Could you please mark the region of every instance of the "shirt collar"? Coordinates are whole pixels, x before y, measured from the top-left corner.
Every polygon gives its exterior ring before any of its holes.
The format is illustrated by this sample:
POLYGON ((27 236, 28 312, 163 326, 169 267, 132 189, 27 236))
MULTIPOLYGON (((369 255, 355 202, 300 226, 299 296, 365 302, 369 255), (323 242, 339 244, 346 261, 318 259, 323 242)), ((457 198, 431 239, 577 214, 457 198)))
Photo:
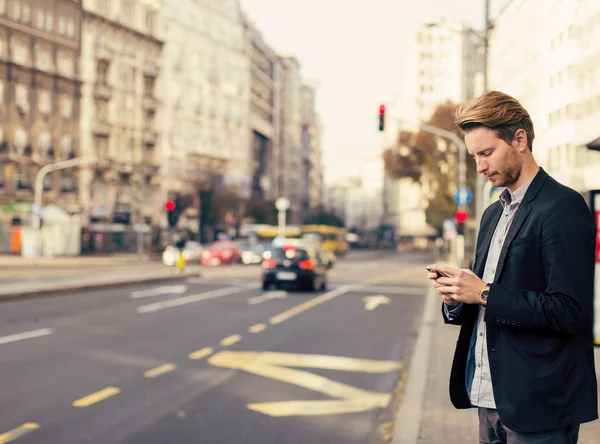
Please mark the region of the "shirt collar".
POLYGON ((506 188, 504 190, 501 194, 499 199, 505 209, 507 205, 511 206, 516 205, 521 203, 525 195, 527 190, 531 184, 534 178, 532 178, 512 193, 506 188))

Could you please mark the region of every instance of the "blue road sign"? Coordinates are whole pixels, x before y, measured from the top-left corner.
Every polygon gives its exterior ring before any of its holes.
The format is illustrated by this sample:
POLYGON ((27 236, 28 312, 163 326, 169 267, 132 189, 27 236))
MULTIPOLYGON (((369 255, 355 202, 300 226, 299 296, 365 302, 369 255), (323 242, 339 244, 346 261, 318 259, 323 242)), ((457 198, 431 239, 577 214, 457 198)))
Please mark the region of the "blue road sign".
POLYGON ((456 192, 455 195, 455 201, 457 205, 468 205, 472 201, 473 195, 470 189, 466 186, 460 186, 456 192))

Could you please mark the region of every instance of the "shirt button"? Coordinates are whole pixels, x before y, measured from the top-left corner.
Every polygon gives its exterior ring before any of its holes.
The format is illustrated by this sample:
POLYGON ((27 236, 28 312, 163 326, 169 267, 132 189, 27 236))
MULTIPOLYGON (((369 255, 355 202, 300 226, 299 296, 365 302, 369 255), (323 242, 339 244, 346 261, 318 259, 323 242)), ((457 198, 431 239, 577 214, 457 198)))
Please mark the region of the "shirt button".
POLYGON ((483 332, 480 332, 479 334, 482 338, 483 336, 483 332))
POLYGON ((481 367, 481 364, 479 363, 476 365, 479 367, 481 367))

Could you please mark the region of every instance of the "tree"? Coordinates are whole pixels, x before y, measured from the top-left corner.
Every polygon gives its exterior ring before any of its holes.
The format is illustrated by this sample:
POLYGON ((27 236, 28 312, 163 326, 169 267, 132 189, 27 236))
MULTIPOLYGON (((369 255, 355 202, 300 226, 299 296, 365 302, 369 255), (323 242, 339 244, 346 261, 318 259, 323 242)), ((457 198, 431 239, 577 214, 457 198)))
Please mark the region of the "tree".
POLYGON ((407 131, 400 131, 397 141, 395 145, 386 149, 383 153, 383 158, 385 171, 388 177, 392 179, 397 180, 404 178, 408 178, 418 183, 421 178, 424 159, 424 153, 422 149, 415 144, 415 135, 407 131))
POLYGON ((273 225, 277 224, 277 212, 274 200, 266 200, 254 196, 249 199, 246 212, 247 217, 252 218, 256 224, 266 224, 273 225))
MULTIPOLYGON (((457 208, 454 199, 455 186, 458 182, 457 164, 458 160, 458 148, 450 141, 432 134, 425 131, 420 131, 416 138, 416 145, 423 151, 424 155, 421 183, 427 181, 430 191, 428 206, 426 213, 427 223, 442 231, 444 219, 452 218, 457 208)), ((459 129, 454 122, 454 118, 457 106, 448 100, 447 102, 437 107, 428 123, 429 125, 455 133, 459 138, 463 137, 459 129)), ((467 161, 467 186, 474 190, 476 178, 476 168, 474 162, 467 161)))
POLYGON ((326 211, 323 207, 319 207, 313 214, 307 216, 304 220, 304 224, 329 225, 329 226, 344 227, 345 225, 344 221, 341 219, 333 212, 326 211))

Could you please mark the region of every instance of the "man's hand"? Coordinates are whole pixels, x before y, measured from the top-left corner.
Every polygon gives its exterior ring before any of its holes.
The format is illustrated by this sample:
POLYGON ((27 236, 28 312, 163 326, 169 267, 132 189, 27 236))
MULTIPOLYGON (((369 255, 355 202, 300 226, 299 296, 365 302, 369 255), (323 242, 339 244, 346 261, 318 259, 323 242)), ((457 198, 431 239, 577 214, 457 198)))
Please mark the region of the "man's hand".
POLYGON ((428 278, 433 281, 433 286, 439 295, 441 295, 445 303, 452 306, 456 306, 461 302, 468 304, 477 304, 484 303, 479 294, 486 284, 476 275, 471 270, 465 269, 460 269, 435 264, 430 266, 432 271, 428 274, 428 278), (442 272, 449 277, 439 277, 437 271, 442 272))

